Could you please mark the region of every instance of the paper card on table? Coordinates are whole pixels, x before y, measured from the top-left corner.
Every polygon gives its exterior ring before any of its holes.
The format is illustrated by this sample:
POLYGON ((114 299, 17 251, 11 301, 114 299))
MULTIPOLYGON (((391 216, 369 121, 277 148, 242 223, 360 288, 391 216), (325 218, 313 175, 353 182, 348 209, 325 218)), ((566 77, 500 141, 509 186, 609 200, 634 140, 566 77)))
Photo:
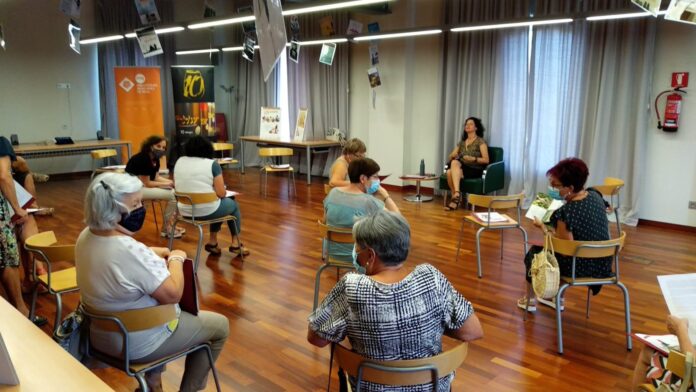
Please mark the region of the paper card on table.
POLYGON ((526 217, 533 220, 537 218, 544 223, 549 223, 553 212, 563 206, 563 201, 552 199, 549 195, 542 193, 538 193, 536 198, 530 206, 525 216, 526 217))
MULTIPOLYGON (((492 223, 509 222, 508 218, 496 212, 491 212, 490 215, 490 222, 492 223)), ((475 217, 482 222, 489 222, 489 213, 485 212, 480 212, 482 213, 474 213, 475 217)))
POLYGON ((696 341, 696 273, 690 274, 662 275, 657 277, 661 290, 670 314, 689 320, 689 328, 688 333, 693 343, 696 341))
POLYGON ((298 112, 298 118, 297 116, 296 126, 293 139, 295 141, 303 141, 304 139, 305 128, 308 112, 308 108, 300 108, 298 112))
POLYGON ((265 139, 278 140, 280 137, 279 130, 281 115, 281 109, 273 107, 262 107, 261 110, 260 127, 260 131, 259 136, 265 139))

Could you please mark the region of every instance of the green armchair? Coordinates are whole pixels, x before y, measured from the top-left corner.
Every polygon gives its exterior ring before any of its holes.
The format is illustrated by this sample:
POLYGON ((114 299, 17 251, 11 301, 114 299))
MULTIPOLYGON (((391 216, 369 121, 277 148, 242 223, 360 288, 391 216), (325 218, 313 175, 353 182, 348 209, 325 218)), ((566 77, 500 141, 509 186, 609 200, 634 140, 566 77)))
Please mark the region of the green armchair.
MULTIPOLYGON (((502 148, 488 146, 489 164, 484 171, 481 178, 470 178, 472 179, 463 178, 460 183, 460 189, 463 194, 476 194, 483 195, 500 190, 504 188, 505 167, 504 158, 504 152, 502 148)), ((439 185, 440 189, 445 191, 444 196, 444 205, 446 205, 450 191, 446 174, 442 174, 440 178, 439 185)))

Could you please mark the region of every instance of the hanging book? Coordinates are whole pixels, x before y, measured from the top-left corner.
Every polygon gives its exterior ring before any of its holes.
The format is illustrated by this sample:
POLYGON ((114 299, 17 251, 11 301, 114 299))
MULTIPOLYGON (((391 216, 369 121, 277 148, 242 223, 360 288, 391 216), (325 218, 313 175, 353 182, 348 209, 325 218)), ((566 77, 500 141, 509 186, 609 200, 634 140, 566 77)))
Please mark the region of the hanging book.
POLYGON ((333 17, 331 16, 328 16, 321 18, 319 22, 320 22, 321 32, 322 36, 330 36, 335 35, 335 30, 334 26, 333 17))
POLYGON ((289 57, 292 62, 298 63, 299 61, 299 57, 300 47, 299 42, 293 40, 290 43, 289 57))
POLYGON ((362 23, 359 22, 351 19, 349 23, 348 28, 346 34, 349 35, 357 35, 361 34, 363 26, 362 23))
POLYGON ((650 13, 654 16, 657 16, 658 11, 660 10, 661 0, 631 0, 632 2, 642 8, 646 11, 650 13))
POLYGON ((59 10, 66 15, 71 18, 80 19, 80 6, 81 0, 61 0, 59 6, 59 10))
POLYGON ((375 67, 368 69, 368 76, 371 88, 375 88, 381 85, 381 80, 378 69, 375 67))
POLYGON ((252 34, 247 34, 244 42, 242 55, 245 60, 252 62, 254 61, 254 50, 255 42, 254 38, 252 34))
POLYGON ((154 0, 134 0, 136 8, 140 18, 141 24, 146 25, 152 24, 156 23, 160 21, 160 17, 157 9, 154 0))
POLYGON ((135 31, 140 48, 144 58, 147 58, 164 53, 154 27, 150 26, 145 28, 137 29, 135 31))
POLYGON ((321 50, 320 55, 319 62, 328 65, 332 65, 336 49, 336 43, 324 43, 321 50))
POLYGON ((79 54, 81 53, 80 45, 79 40, 80 42, 80 37, 81 29, 78 23, 71 19, 68 25, 69 41, 69 45, 72 50, 79 54))
POLYGON ((369 24, 368 25, 368 32, 371 34, 380 32, 380 27, 378 22, 374 22, 369 24))
POLYGON ((374 66, 378 64, 379 62, 379 52, 378 45, 374 44, 376 45, 371 45, 369 46, 370 60, 371 65, 374 66))
POLYGON ((665 16, 665 19, 680 22, 692 24, 696 24, 696 1, 692 0, 672 0, 670 3, 665 16))

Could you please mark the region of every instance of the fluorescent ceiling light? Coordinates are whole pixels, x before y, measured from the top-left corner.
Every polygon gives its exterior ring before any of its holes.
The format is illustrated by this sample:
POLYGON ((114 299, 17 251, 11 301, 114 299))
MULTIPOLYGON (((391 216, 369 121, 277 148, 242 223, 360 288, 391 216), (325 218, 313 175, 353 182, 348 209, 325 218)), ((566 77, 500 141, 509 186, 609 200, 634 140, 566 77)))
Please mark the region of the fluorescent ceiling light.
POLYGON ((219 49, 215 48, 211 49, 190 50, 182 51, 178 51, 177 50, 176 55, 184 55, 197 54, 210 53, 219 52, 219 49))
POLYGON ((253 15, 239 17, 221 20, 206 22, 192 24, 187 26, 190 29, 198 29, 225 25, 236 24, 247 22, 256 20, 253 15))
POLYGON ((297 42, 302 46, 315 45, 327 43, 343 43, 348 42, 348 38, 336 38, 334 39, 315 40, 311 41, 301 41, 297 42))
MULTIPOLYGON (((173 26, 175 27, 170 27, 158 29, 155 29, 155 33, 158 35, 174 32, 182 31, 186 29, 185 28, 180 26, 173 26)), ((124 35, 127 38, 136 38, 136 32, 132 32, 124 35)))
POLYGON ((354 37, 352 41, 357 41, 374 40, 394 38, 405 37, 421 36, 426 35, 430 35, 442 33, 442 29, 433 29, 431 30, 415 31, 411 32, 391 33, 383 34, 369 35, 354 37))
MULTIPOLYGON (((235 47, 223 47, 221 50, 224 52, 228 52, 243 51, 245 47, 241 46, 237 46, 235 47)), ((254 49, 257 50, 259 49, 259 45, 254 45, 254 49)), ((285 45, 289 47, 289 43, 285 45)))
MULTIPOLYGON (((637 12, 635 13, 625 13, 619 14, 603 15, 587 17, 586 20, 591 21, 613 20, 618 19, 636 18, 637 17, 654 16, 649 12, 637 12)), ((657 12, 658 15, 665 15, 667 11, 665 10, 657 12)))
POLYGON ((353 7, 367 5, 389 2, 394 0, 353 0, 330 4, 319 5, 287 10, 283 10, 283 15, 285 16, 317 12, 332 10, 343 8, 353 7))
POLYGON ((468 26, 453 28, 450 30, 453 32, 479 31, 480 30, 503 29, 509 28, 522 27, 545 25, 556 24, 569 23, 574 20, 569 18, 565 18, 563 19, 557 19, 532 21, 518 22, 497 24, 485 25, 468 26))
POLYGON ((81 40, 80 39, 80 44, 89 44, 103 42, 119 40, 124 38, 124 36, 122 35, 112 35, 110 36, 99 37, 81 40))

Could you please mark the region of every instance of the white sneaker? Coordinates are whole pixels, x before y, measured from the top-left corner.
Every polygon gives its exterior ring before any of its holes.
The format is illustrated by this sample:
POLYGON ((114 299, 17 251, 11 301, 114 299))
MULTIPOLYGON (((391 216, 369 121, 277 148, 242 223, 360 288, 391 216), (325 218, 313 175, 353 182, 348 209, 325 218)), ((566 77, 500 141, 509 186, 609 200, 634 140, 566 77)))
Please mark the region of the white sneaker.
MULTIPOLYGON (((541 298, 536 298, 539 303, 552 308, 553 308, 555 311, 556 307, 555 297, 550 300, 545 299, 541 298)), ((564 298, 560 301, 562 302, 561 307, 561 311, 564 311, 564 298)))

